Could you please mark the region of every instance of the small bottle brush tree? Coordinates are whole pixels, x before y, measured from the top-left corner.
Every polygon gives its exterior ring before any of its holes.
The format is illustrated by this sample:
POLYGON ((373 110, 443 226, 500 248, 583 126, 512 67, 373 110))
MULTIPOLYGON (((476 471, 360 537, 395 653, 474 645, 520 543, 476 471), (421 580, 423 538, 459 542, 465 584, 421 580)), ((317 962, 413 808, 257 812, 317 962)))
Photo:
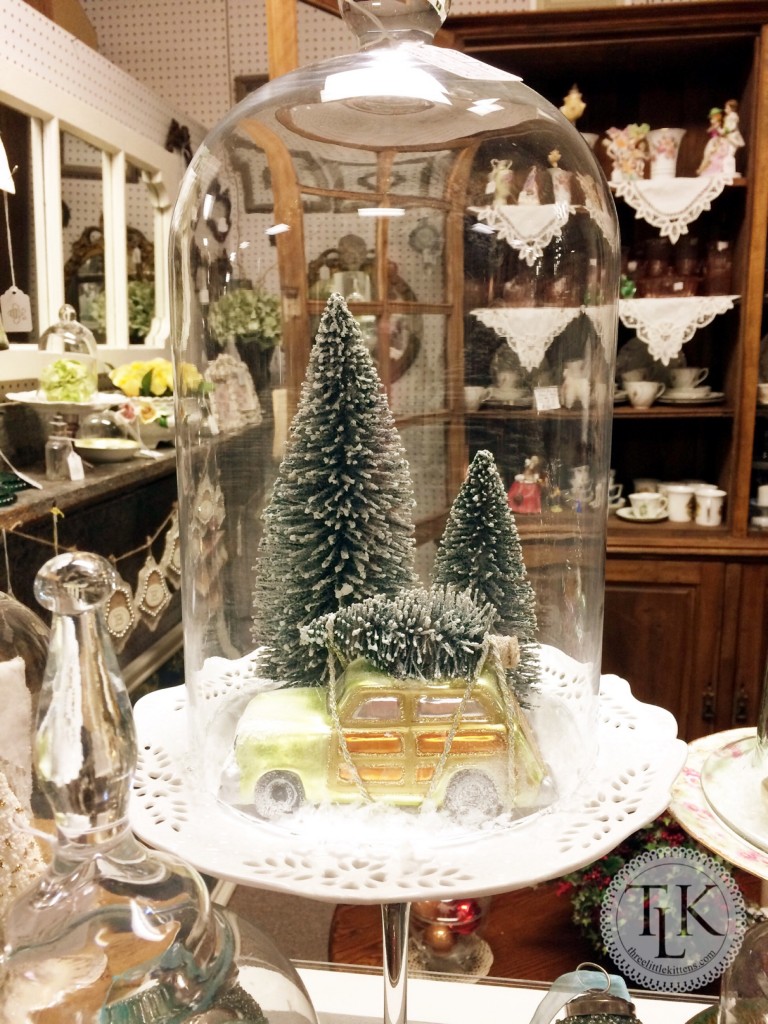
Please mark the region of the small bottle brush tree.
POLYGON ((504 486, 491 453, 484 450, 477 453, 451 508, 445 530, 437 552, 433 576, 435 584, 451 585, 468 591, 476 601, 489 603, 496 611, 493 630, 518 637, 520 652, 519 664, 511 673, 511 680, 520 697, 539 680, 539 650, 535 638, 537 625, 534 592, 528 578, 515 519, 509 508, 504 486))
POLYGON ((301 646, 299 629, 316 618, 377 594, 391 596, 415 584, 414 560, 413 491, 405 453, 376 370, 357 325, 340 294, 332 294, 328 300, 311 354, 285 457, 281 463, 269 505, 264 512, 265 530, 261 541, 254 594, 254 638, 263 646, 262 669, 267 675, 291 685, 321 685, 328 681, 325 650, 301 646))
POLYGON ((302 642, 312 647, 322 647, 335 656, 342 668, 358 657, 365 658, 377 669, 395 678, 429 680, 474 677, 487 646, 489 629, 496 614, 491 606, 451 587, 436 586, 428 590, 417 588, 405 591, 394 597, 377 595, 320 618, 302 630, 302 642))

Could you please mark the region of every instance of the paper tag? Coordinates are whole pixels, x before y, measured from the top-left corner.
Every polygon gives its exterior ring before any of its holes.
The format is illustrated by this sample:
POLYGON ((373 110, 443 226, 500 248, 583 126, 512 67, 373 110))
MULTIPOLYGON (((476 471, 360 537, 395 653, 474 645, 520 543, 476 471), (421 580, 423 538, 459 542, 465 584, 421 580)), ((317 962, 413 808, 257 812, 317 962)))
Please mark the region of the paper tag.
POLYGON ((33 328, 30 300, 28 296, 16 287, 12 286, 0 296, 0 314, 5 329, 7 333, 20 332, 30 332, 33 328))
POLYGON ((488 65, 467 54, 454 50, 433 45, 407 44, 418 48, 418 55, 424 62, 457 75, 463 78, 486 81, 503 81, 507 82, 522 81, 519 76, 488 65))
POLYGON ((84 466, 81 458, 76 452, 72 451, 67 457, 67 465, 69 476, 72 481, 80 481, 84 479, 84 466))
POLYGON ((556 386, 534 387, 534 402, 536 411, 555 410, 560 408, 559 391, 556 386))

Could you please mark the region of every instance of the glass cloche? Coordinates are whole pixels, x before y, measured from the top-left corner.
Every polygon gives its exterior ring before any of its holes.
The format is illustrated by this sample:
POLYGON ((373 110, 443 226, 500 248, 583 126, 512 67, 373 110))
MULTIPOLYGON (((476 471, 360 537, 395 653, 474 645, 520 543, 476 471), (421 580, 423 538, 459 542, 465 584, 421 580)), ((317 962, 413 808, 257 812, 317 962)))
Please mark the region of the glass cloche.
POLYGON ((255 826, 300 831, 312 815, 421 814, 468 830, 516 827, 562 800, 594 763, 602 626, 605 541, 619 258, 616 216, 608 188, 588 144, 557 109, 514 76, 430 42, 448 6, 436 0, 341 0, 343 17, 360 38, 361 52, 314 64, 275 80, 243 100, 204 141, 184 178, 171 229, 186 683, 193 769, 202 787, 255 826), (260 417, 242 416, 243 368, 262 408, 260 417))

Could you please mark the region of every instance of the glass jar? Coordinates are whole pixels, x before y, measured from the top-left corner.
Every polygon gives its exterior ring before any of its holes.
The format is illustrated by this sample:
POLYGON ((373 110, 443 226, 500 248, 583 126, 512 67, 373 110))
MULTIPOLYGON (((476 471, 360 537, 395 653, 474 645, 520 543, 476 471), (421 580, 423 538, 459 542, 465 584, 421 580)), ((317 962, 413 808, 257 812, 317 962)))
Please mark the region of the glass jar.
POLYGON ((46 479, 53 481, 67 480, 71 477, 69 460, 74 453, 72 441, 68 433, 67 424, 63 417, 56 415, 51 418, 48 438, 45 447, 45 461, 46 479))
POLYGON ((311 805, 388 805, 411 810, 432 806, 468 821, 475 796, 483 815, 517 821, 568 794, 594 762, 596 697, 600 673, 607 486, 611 422, 619 264, 618 225, 607 185, 590 148, 560 112, 514 76, 430 43, 447 5, 426 0, 343 2, 343 15, 360 37, 361 53, 327 60, 274 80, 242 101, 207 137, 187 172, 174 213, 171 238, 186 686, 199 784, 244 815, 300 829, 293 815, 311 805), (243 337, 272 353, 261 390, 264 419, 230 428, 216 416, 210 390, 229 386, 217 368, 238 356, 243 337), (213 272, 219 249, 205 211, 223 190, 232 201, 227 277, 213 272), (525 375, 524 389, 495 380, 498 347, 506 346, 525 375), (470 416, 464 404, 464 384, 489 387, 488 401, 470 416), (574 467, 586 466, 594 487, 587 499, 568 490, 574 467), (339 256, 341 239, 361 239, 356 266, 339 256), (339 267, 371 285, 350 291, 339 267), (437 623, 444 628, 442 647, 433 643, 437 623), (417 743, 422 722, 432 738, 417 743), (496 763, 481 751, 496 746, 496 763))

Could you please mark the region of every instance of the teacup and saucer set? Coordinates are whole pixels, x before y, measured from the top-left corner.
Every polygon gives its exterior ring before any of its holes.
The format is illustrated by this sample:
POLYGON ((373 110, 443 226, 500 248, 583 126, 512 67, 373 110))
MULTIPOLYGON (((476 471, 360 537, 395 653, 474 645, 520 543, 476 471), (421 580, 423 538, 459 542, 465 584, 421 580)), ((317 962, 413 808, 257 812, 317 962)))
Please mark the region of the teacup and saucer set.
POLYGON ((668 516, 668 499, 665 495, 657 491, 639 491, 629 495, 629 506, 620 508, 616 510, 617 517, 625 521, 639 523, 637 522, 647 523, 664 521, 668 516))
POLYGON ((703 383, 708 376, 709 370, 705 367, 686 367, 674 367, 670 372, 670 383, 663 395, 659 400, 662 404, 697 404, 718 402, 724 400, 724 393, 712 391, 712 387, 703 383))

